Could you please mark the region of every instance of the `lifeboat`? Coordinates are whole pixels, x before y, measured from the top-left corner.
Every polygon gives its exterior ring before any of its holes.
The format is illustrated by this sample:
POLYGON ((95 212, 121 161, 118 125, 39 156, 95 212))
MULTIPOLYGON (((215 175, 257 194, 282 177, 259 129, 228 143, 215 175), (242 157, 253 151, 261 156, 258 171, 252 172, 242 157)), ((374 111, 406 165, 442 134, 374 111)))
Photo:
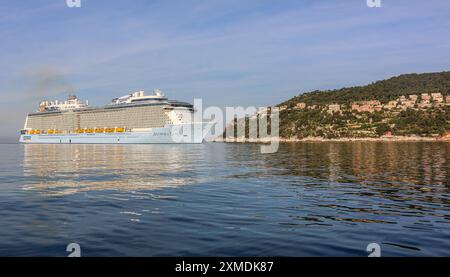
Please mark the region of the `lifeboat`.
POLYGON ((49 129, 48 131, 47 129, 47 134, 54 134, 55 132, 55 130, 53 129, 49 129))
POLYGON ((95 131, 95 133, 103 133, 104 132, 104 128, 96 128, 95 131))
POLYGON ((125 131, 125 129, 121 127, 117 127, 116 129, 115 127, 115 132, 119 132, 120 133, 125 131))
POLYGON ((113 133, 114 132, 114 128, 105 128, 105 132, 108 133, 113 133))
POLYGON ((87 128, 85 132, 88 133, 94 133, 94 129, 90 128, 88 128, 88 130, 87 128))

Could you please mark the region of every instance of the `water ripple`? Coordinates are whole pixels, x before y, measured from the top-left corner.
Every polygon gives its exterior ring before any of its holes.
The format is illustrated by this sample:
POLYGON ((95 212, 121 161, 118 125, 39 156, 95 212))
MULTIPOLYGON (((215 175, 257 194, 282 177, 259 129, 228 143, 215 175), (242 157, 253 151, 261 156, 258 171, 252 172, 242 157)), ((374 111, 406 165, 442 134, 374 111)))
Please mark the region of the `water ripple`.
POLYGON ((355 142, 351 143, 309 143, 283 144, 276 154, 261 155, 257 144, 152 145, 0 145, 3 157, 0 161, 0 256, 66 256, 65 247, 70 241, 81 244, 84 256, 175 256, 180 255, 211 256, 366 256, 365 247, 372 242, 381 243, 383 256, 450 256, 450 143, 401 143, 355 142))

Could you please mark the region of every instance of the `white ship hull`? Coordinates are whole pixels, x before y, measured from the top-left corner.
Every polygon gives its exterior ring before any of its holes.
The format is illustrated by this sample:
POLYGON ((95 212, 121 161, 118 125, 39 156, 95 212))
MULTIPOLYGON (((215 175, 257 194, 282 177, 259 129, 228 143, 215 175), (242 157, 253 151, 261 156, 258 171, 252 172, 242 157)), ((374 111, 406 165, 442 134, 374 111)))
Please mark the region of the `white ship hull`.
POLYGON ((153 128, 147 131, 137 132, 109 133, 92 133, 70 134, 24 134, 20 136, 19 143, 32 144, 159 144, 182 143, 202 143, 205 135, 208 133, 210 123, 193 123, 191 124, 167 125, 160 128, 153 128))

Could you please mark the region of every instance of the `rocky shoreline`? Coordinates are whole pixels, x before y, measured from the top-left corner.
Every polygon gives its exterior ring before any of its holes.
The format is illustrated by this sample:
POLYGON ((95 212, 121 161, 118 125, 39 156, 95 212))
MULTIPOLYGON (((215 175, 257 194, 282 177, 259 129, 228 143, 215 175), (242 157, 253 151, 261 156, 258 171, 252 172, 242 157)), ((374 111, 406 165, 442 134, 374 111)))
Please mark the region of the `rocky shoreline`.
POLYGON ((370 141, 377 142, 418 142, 422 141, 427 142, 450 142, 450 136, 440 137, 431 137, 409 136, 383 136, 381 137, 368 137, 346 138, 336 138, 330 139, 319 137, 307 137, 302 139, 294 138, 278 138, 273 140, 267 139, 255 139, 233 138, 229 138, 225 139, 221 138, 215 138, 209 141, 214 142, 239 143, 269 143, 272 141, 276 141, 282 143, 310 142, 366 142, 370 141))

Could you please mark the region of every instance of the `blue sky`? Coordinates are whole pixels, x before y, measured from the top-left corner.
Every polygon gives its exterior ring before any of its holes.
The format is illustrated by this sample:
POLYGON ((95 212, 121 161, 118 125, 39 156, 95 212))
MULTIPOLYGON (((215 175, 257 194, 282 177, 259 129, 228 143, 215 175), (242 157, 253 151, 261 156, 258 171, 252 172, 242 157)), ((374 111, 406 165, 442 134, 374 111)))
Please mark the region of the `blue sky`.
POLYGON ((113 98, 135 90, 161 88, 171 98, 193 102, 193 98, 202 98, 206 105, 225 106, 259 106, 276 104, 294 96, 302 91, 336 88, 367 83, 403 73, 450 70, 450 0, 382 0, 382 8, 368 8, 365 0, 330 1, 322 0, 207 0, 203 1, 175 0, 154 1, 150 0, 117 1, 111 0, 82 0, 82 8, 68 8, 64 0, 0 0, 0 123, 2 127, 1 137, 14 137, 22 126, 26 113, 34 109, 42 98, 65 98, 70 86, 81 99, 88 99, 92 105, 105 104, 113 98))

